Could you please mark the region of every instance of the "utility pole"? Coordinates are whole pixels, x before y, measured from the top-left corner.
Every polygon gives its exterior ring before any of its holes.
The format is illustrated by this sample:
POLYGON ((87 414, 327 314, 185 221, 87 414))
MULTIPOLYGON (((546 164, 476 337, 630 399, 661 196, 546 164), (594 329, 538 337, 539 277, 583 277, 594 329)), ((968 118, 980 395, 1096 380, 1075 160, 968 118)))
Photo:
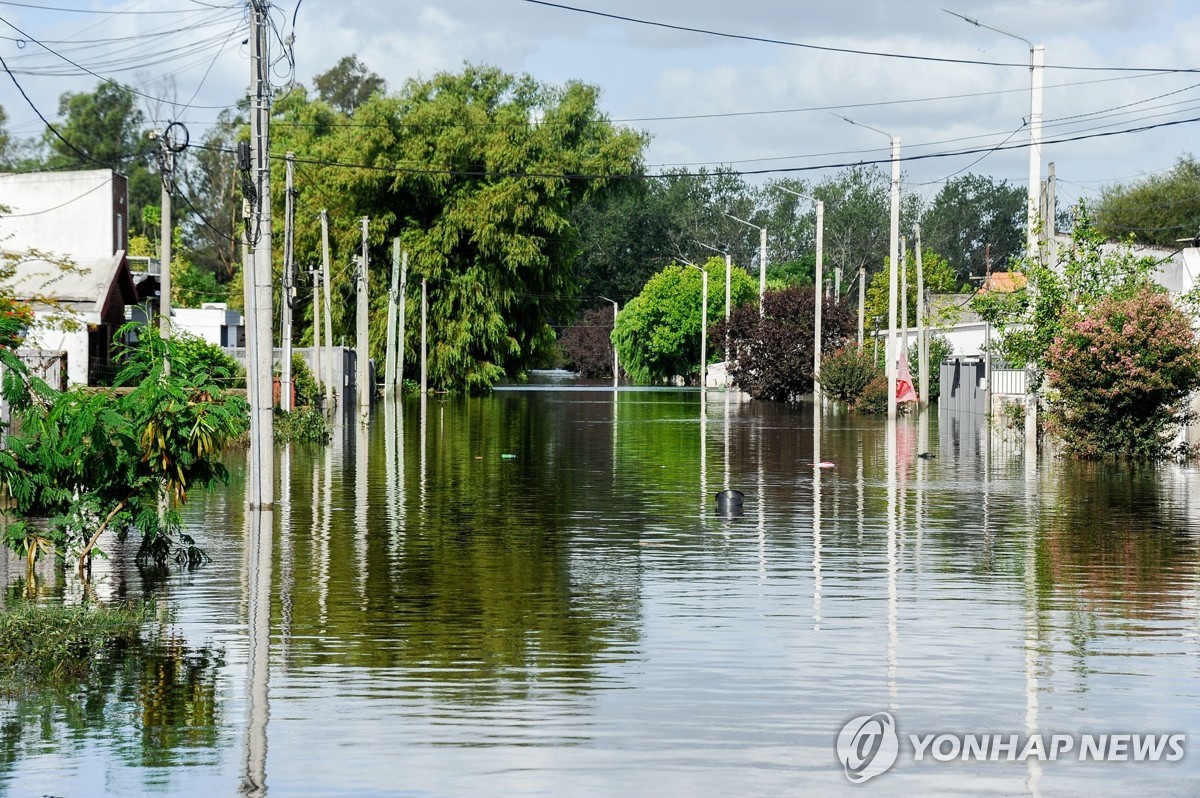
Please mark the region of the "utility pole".
POLYGON ((428 302, 427 293, 427 280, 422 277, 421 288, 421 355, 420 378, 420 391, 423 398, 428 392, 427 374, 427 362, 428 358, 427 335, 428 302))
POLYGON ((334 343, 332 338, 331 319, 330 249, 329 242, 328 215, 327 210, 322 209, 320 216, 321 221, 322 251, 321 282, 324 287, 323 302, 324 306, 325 334, 326 343, 329 348, 328 356, 325 360, 325 385, 326 407, 327 412, 332 412, 337 402, 334 383, 333 352, 334 343))
MULTIPOLYGON (((615 391, 619 386, 619 359, 616 344, 612 342, 613 354, 613 387, 615 391)), ((613 329, 615 330, 619 308, 618 303, 614 300, 604 297, 599 298, 609 302, 613 305, 613 329)))
POLYGON ((161 173, 160 256, 160 273, 159 322, 161 338, 170 339, 171 285, 170 265, 172 256, 172 197, 170 186, 174 162, 173 154, 168 144, 166 134, 159 135, 159 161, 161 173))
POLYGON ((408 258, 408 250, 403 250, 401 257, 401 276, 399 298, 399 325, 396 376, 397 392, 403 393, 403 369, 406 343, 406 305, 408 258))
POLYGON ((907 272, 907 237, 901 237, 900 261, 901 265, 901 304, 902 330, 902 341, 900 354, 901 358, 906 358, 908 350, 908 321, 907 272))
POLYGON ((370 410, 372 386, 370 382, 369 337, 369 306, 368 302, 369 262, 368 243, 369 217, 361 217, 362 245, 357 282, 356 325, 356 385, 357 405, 361 416, 366 418, 370 410))
POLYGON ((314 363, 313 373, 316 380, 321 380, 323 372, 322 365, 322 355, 321 316, 320 312, 321 306, 320 271, 315 266, 309 269, 313 287, 311 307, 313 330, 313 345, 314 363))
POLYGON ((391 398, 395 396, 396 370, 396 345, 400 258, 400 240, 397 236, 393 241, 391 286, 388 297, 384 389, 385 397, 391 398))
POLYGON ((897 276, 899 248, 900 165, 900 138, 893 136, 891 147, 892 172, 891 179, 890 228, 889 312, 888 346, 886 350, 888 357, 888 399, 887 406, 889 419, 894 420, 897 413, 897 401, 896 390, 898 374, 897 369, 896 334, 897 310, 897 276))
POLYGON ((288 152, 285 157, 286 166, 285 179, 285 218, 284 259, 282 279, 281 312, 281 351, 280 407, 284 412, 293 411, 292 390, 292 356, 294 284, 295 280, 294 265, 294 153, 288 152))
POLYGON ((930 366, 927 331, 925 325, 925 317, 927 313, 927 307, 923 274, 923 268, 920 224, 914 226, 917 291, 918 378, 919 394, 918 392, 919 409, 928 407, 929 375, 930 366))
POLYGON ((822 392, 819 377, 821 358, 823 325, 822 318, 823 304, 822 293, 820 289, 823 281, 823 247, 824 203, 820 200, 816 201, 816 240, 814 302, 814 344, 813 367, 814 391, 814 412, 819 412, 821 404, 822 392))
POLYGON ((865 266, 860 266, 858 272, 858 319, 857 340, 860 348, 864 345, 865 322, 865 279, 866 273, 865 266))
POLYGON ((767 243, 767 229, 763 226, 760 230, 760 273, 759 278, 760 312, 760 316, 765 315, 765 296, 768 266, 767 243))
POLYGON ((251 510, 271 510, 274 502, 274 460, 272 374, 273 359, 272 288, 272 216, 271 212, 269 126, 271 97, 269 83, 270 64, 268 51, 267 16, 270 11, 270 0, 251 0, 251 126, 252 218, 250 242, 253 252, 249 271, 244 277, 248 283, 248 293, 253 299, 249 306, 254 324, 247 331, 247 359, 253 379, 249 379, 247 392, 252 421, 249 463, 250 471, 250 493, 248 505, 251 510))

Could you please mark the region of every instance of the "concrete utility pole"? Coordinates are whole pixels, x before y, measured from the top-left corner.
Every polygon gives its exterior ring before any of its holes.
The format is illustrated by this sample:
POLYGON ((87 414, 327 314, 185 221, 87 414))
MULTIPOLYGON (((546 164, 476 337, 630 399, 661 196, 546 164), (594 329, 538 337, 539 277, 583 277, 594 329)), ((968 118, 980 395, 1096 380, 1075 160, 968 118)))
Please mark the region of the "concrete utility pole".
POLYGON ((284 411, 289 412, 293 410, 292 393, 292 353, 293 323, 292 315, 295 283, 294 252, 294 153, 288 152, 285 157, 286 161, 285 184, 285 221, 284 260, 282 280, 281 313, 281 351, 280 407, 284 411))
POLYGON ((927 306, 923 273, 923 267, 920 224, 914 226, 917 291, 917 325, 918 347, 918 394, 919 408, 927 408, 929 401, 929 344, 925 322, 925 318, 927 314, 927 306))
POLYGON ((421 288, 421 355, 420 378, 420 391, 423 397, 428 392, 427 376, 427 361, 428 357, 427 334, 428 301, 427 294, 427 280, 422 277, 421 288))
POLYGON ((170 338, 171 287, 172 229, 172 197, 170 185, 174 162, 173 154, 168 145, 165 133, 159 135, 159 155, 161 175, 160 254, 160 274, 159 323, 161 336, 165 339, 170 338))
POLYGON ((907 274, 907 237, 901 237, 900 252, 901 274, 901 289, 900 293, 901 301, 902 335, 902 341, 900 353, 901 358, 906 358, 908 350, 908 306, 907 287, 908 283, 907 274))
POLYGON ((823 279, 823 249, 824 203, 820 200, 816 201, 816 236, 814 308, 814 357, 813 366, 814 388, 814 406, 819 409, 822 397, 822 391, 819 379, 822 345, 823 323, 822 319, 823 303, 820 289, 823 279))
POLYGON ((701 341, 700 372, 700 388, 702 396, 706 393, 707 387, 707 323, 708 317, 707 313, 708 295, 708 275, 707 270, 692 263, 687 263, 690 267, 699 270, 702 275, 702 318, 701 341))
MULTIPOLYGON (((897 411, 896 391, 898 358, 897 347, 897 306, 899 254, 900 176, 900 138, 874 127, 837 115, 848 123, 869 129, 889 137, 891 144, 891 163, 892 167, 891 182, 889 246, 889 324, 887 345, 885 350, 888 384, 888 418, 894 421, 897 411)), ((864 284, 864 273, 860 268, 860 331, 862 326, 862 316, 864 284)))
POLYGON ((368 293, 369 271, 368 236, 369 226, 369 217, 361 217, 362 245, 357 283, 356 324, 356 386, 357 404, 361 417, 369 414, 373 386, 370 383, 369 337, 369 298, 368 293))
POLYGON ((251 0, 251 166, 253 189, 250 245, 253 249, 249 272, 244 275, 252 301, 248 307, 254 323, 247 331, 248 397, 252 425, 249 458, 250 510, 272 509, 274 501, 274 465, 272 368, 273 364, 272 283, 272 216, 271 212, 269 127, 271 95, 269 84, 270 65, 268 48, 267 19, 270 9, 270 0, 251 0))
POLYGON ((321 305, 320 270, 314 266, 310 270, 313 289, 311 306, 313 330, 312 332, 313 342, 314 365, 313 372, 315 379, 321 380, 323 372, 322 354, 321 315, 320 311, 321 305))
MULTIPOLYGON (((727 369, 730 359, 730 337, 729 324, 731 316, 731 273, 732 261, 730 252, 699 241, 695 242, 701 246, 724 256, 725 268, 725 319, 726 323, 724 356, 727 369)), ((730 386, 726 376, 726 390, 730 386)))
POLYGON ((760 317, 765 315, 765 308, 764 301, 766 286, 767 260, 767 229, 727 213, 723 213, 723 215, 746 226, 758 230, 760 234, 759 295, 760 317))
POLYGON ((403 393, 403 369, 405 353, 406 331, 406 305, 408 258, 408 250, 403 250, 401 256, 401 276, 399 294, 399 320, 398 343, 396 370, 396 384, 398 393, 403 393))
POLYGON ((321 221, 322 250, 321 282, 324 287, 323 303, 324 307, 325 339, 329 349, 325 363, 325 386, 326 408, 327 412, 331 412, 336 406, 337 401, 334 383, 333 352, 333 342, 331 324, 330 250, 329 243, 328 214, 326 209, 322 209, 320 217, 321 221))
POLYGON ((858 272, 858 318, 857 341, 860 348, 864 345, 865 322, 865 295, 866 271, 864 266, 860 266, 858 272))
POLYGON ((395 396, 396 380, 396 344, 398 300, 400 273, 400 238, 393 238, 391 287, 388 298, 384 390, 386 398, 395 396))
MULTIPOLYGON (((619 361, 617 349, 615 343, 612 344, 613 352, 613 385, 614 389, 619 388, 619 361)), ((605 297, 600 297, 602 300, 610 302, 613 306, 613 326, 615 331, 616 322, 619 310, 619 306, 616 301, 605 297)))

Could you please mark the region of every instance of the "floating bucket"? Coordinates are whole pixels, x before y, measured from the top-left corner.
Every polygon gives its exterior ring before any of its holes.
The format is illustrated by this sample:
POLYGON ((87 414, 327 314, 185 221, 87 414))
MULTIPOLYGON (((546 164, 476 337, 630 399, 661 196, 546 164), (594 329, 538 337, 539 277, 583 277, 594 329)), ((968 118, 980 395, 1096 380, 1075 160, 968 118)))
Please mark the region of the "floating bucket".
POLYGON ((723 515, 741 515, 743 511, 744 501, 744 494, 739 490, 728 489, 715 494, 717 509, 717 513, 723 515))

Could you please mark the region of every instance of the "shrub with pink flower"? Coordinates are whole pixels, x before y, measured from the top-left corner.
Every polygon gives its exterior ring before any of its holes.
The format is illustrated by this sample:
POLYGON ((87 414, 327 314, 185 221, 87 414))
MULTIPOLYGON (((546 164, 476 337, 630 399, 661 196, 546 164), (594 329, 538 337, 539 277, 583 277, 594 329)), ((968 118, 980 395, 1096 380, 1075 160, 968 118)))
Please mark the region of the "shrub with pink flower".
POLYGON ((1126 298, 1106 298, 1097 303, 1085 316, 1069 316, 1048 351, 1046 377, 1051 391, 1049 427, 1072 455, 1084 458, 1119 456, 1154 459, 1165 456, 1178 425, 1184 421, 1186 396, 1200 386, 1200 348, 1188 317, 1174 305, 1167 294, 1148 286, 1126 298))

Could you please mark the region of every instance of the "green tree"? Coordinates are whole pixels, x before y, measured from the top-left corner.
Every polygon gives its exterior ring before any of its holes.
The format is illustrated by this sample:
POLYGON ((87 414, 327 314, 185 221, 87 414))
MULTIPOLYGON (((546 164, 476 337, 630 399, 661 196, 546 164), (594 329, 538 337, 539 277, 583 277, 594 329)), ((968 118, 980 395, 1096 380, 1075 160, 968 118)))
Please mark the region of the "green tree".
POLYGON ((131 528, 142 536, 138 558, 162 564, 172 556, 194 564, 203 556, 183 530, 177 509, 192 489, 222 483, 228 475, 220 460, 225 444, 245 430, 249 419, 244 400, 226 393, 221 382, 233 376, 213 367, 218 359, 189 357, 187 339, 178 336, 164 341, 153 327, 138 327, 139 344, 126 352, 126 361, 116 383, 134 388, 125 394, 76 388, 60 393, 30 374, 9 351, 0 349, 5 372, 3 391, 17 422, 8 432, 0 458, 0 479, 11 491, 18 520, 6 528, 6 544, 32 561, 46 550, 77 558, 81 573, 102 533, 111 528, 123 539, 131 528))
POLYGON ((986 274, 989 248, 992 271, 1005 271, 1010 260, 1021 255, 1025 246, 1027 193, 1025 189, 987 176, 967 174, 949 180, 936 195, 921 219, 923 243, 946 258, 961 282, 986 274))
POLYGON ((1095 209, 1095 225, 1100 234, 1110 240, 1125 240, 1131 237, 1135 242, 1175 247, 1176 239, 1191 237, 1200 233, 1200 163, 1188 153, 1179 158, 1173 168, 1163 174, 1153 175, 1132 184, 1117 184, 1103 189, 1101 198, 1095 209))
MULTIPOLYGON (((689 377, 699 373, 700 341, 702 318, 702 278, 697 269, 673 263, 651 278, 638 296, 628 302, 618 315, 612 339, 617 348, 622 368, 638 383, 657 383, 679 376, 689 377)), ((708 317, 711 325, 724 317, 724 294, 725 264, 723 258, 713 257, 704 266, 709 276, 708 317)), ((731 300, 734 307, 751 302, 757 293, 755 283, 745 271, 735 267, 731 271, 731 300)))
POLYGON ((332 68, 314 77, 313 83, 320 99, 344 114, 351 114, 373 95, 386 89, 386 83, 382 77, 371 71, 353 54, 342 57, 332 68))
POLYGON ((92 93, 66 93, 60 96, 58 112, 62 121, 56 127, 61 137, 48 130, 42 135, 48 154, 44 166, 51 169, 75 168, 88 169, 108 167, 127 175, 131 220, 141 219, 141 208, 159 203, 161 191, 160 179, 150 171, 155 146, 149 141, 143 114, 137 107, 136 96, 130 88, 102 81, 92 93))
POLYGON ((246 119, 241 113, 226 109, 220 113, 217 123, 205 133, 199 147, 190 147, 179 161, 177 182, 187 200, 175 203, 176 215, 183 230, 183 241, 200 281, 209 287, 213 283, 225 286, 233 279, 240 257, 241 184, 236 159, 228 155, 247 134, 246 119))
POLYGON ((1121 456, 1154 459, 1164 456, 1179 424, 1185 419, 1185 400, 1200 384, 1200 353, 1192 323, 1161 289, 1145 282, 1130 296, 1105 295, 1085 313, 1072 308, 1047 354, 1047 379, 1051 429, 1061 436, 1069 453, 1086 458, 1121 456))
POLYGON ((1104 236, 1093 226, 1085 203, 1080 203, 1076 213, 1071 246, 1060 248, 1061 260, 1056 269, 1028 259, 1014 261, 1015 270, 1026 275, 1026 287, 1010 293, 991 292, 977 296, 971 303, 976 311, 999 328, 999 340, 994 343, 998 355, 1014 367, 1035 366, 1038 380, 1047 367, 1047 353, 1062 331, 1069 315, 1085 316, 1102 300, 1110 297, 1116 300, 1129 299, 1148 285, 1158 264, 1154 257, 1135 257, 1128 247, 1104 253, 1104 236))
MULTIPOLYGON (((330 208, 336 259, 343 264, 357 255, 361 245, 360 216, 370 216, 370 311, 375 321, 372 354, 382 356, 393 237, 399 236, 410 255, 409 308, 419 307, 421 279, 428 280, 430 345, 429 376, 432 387, 453 391, 486 390, 505 374, 519 375, 555 342, 551 324, 575 315, 572 263, 581 246, 569 212, 586 198, 612 190, 615 178, 641 174, 644 136, 600 121, 598 89, 577 82, 555 87, 486 67, 469 67, 459 74, 440 74, 427 81, 409 81, 397 95, 374 94, 348 119, 327 104, 296 91, 278 101, 275 151, 294 151, 300 161, 296 244, 301 262, 320 259, 318 209, 330 208)), ((333 272, 335 337, 352 333, 354 313, 353 270, 342 267, 333 272)), ((411 359, 419 351, 419 325, 409 324, 405 347, 411 359)), ((297 327, 312 309, 303 298, 298 305, 297 327)), ((282 220, 282 189, 274 198, 277 220, 282 220)))
MULTIPOLYGON (((956 292, 960 287, 956 274, 947 261, 934 251, 922 248, 923 274, 928 292, 935 294, 956 292)), ((889 316, 889 273, 886 266, 875 273, 868 286, 865 305, 866 324, 869 328, 876 318, 882 326, 886 327, 889 316)), ((907 258, 908 325, 916 326, 918 305, 915 252, 909 250, 907 258)), ((900 275, 897 276, 897 286, 901 285, 900 275)), ((903 320, 898 314, 898 319, 901 324, 903 320)), ((900 302, 896 305, 899 313, 900 302)), ((930 320, 936 323, 940 320, 930 320)))

